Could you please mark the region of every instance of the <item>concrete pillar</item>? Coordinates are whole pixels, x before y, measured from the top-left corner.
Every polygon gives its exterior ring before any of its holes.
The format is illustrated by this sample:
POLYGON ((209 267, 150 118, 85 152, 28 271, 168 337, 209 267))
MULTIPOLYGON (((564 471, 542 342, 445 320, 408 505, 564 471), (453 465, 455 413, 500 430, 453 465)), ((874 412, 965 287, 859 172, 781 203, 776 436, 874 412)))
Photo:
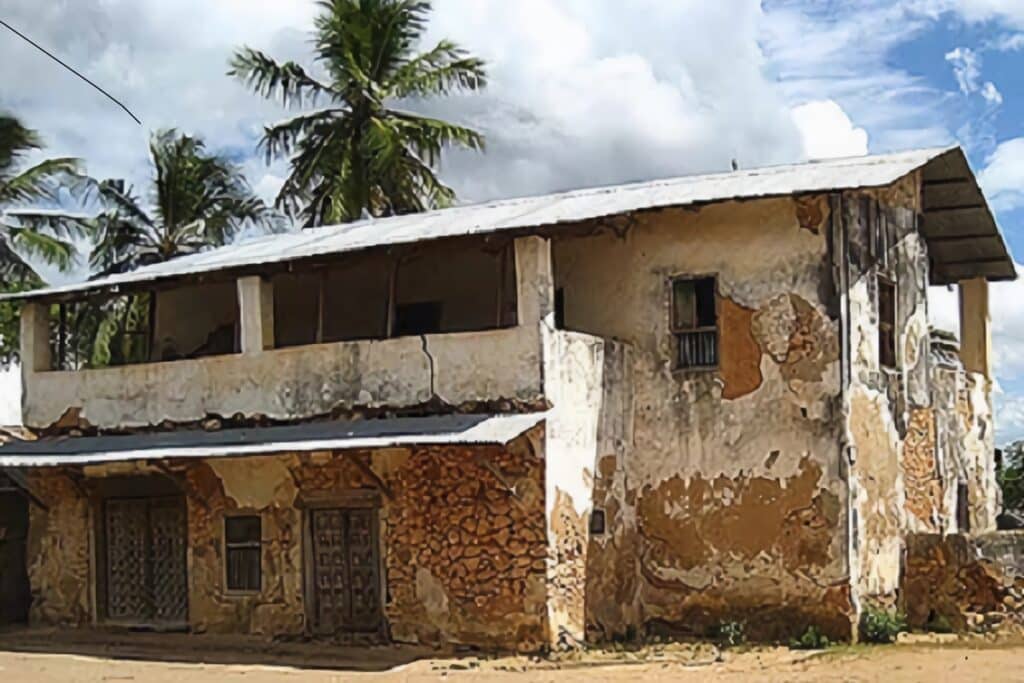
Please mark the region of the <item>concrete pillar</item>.
POLYGON ((550 239, 535 236, 516 238, 514 245, 515 249, 518 324, 535 326, 540 322, 546 322, 552 330, 554 326, 554 281, 550 239))
POLYGON ((250 276, 237 279, 238 298, 240 319, 240 343, 242 353, 248 354, 261 352, 275 348, 274 329, 274 307, 273 286, 269 281, 258 276, 250 276))
POLYGON ((48 371, 52 369, 51 349, 50 345, 49 306, 45 304, 29 301, 23 304, 20 319, 20 357, 23 376, 30 373, 48 371))
POLYGON ((960 305, 960 337, 961 359, 967 371, 981 374, 987 378, 991 378, 991 324, 989 302, 989 283, 983 278, 962 281, 959 283, 960 305))

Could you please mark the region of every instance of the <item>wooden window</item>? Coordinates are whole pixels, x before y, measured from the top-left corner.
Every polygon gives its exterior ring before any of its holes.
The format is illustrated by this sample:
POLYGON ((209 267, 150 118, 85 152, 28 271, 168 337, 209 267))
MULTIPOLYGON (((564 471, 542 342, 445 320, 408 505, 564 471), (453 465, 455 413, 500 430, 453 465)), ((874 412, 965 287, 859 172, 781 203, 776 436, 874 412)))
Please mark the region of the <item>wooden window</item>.
POLYGON ((896 288, 894 283, 880 277, 878 281, 879 343, 879 356, 880 364, 884 367, 895 368, 897 364, 896 353, 896 288))
POLYGON ((227 590, 232 591, 257 592, 261 590, 261 518, 257 516, 237 516, 225 518, 225 537, 227 590))
POLYGON ((672 332, 676 339, 678 368, 713 368, 718 366, 718 337, 716 291, 716 281, 714 277, 694 279, 676 279, 672 281, 672 332))
POLYGON ((968 483, 958 482, 957 486, 956 509, 957 530, 962 533, 970 533, 970 517, 969 490, 968 483))
POLYGON ((592 510, 590 519, 589 528, 591 535, 600 536, 604 535, 606 528, 606 518, 604 510, 596 508, 592 510))

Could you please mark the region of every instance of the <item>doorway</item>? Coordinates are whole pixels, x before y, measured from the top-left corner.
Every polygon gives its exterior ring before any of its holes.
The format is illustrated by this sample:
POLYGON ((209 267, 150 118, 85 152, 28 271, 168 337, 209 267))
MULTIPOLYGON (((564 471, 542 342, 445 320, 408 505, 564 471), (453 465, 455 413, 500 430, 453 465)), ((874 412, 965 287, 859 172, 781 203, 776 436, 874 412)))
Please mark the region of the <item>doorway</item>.
POLYGON ((311 561, 309 582, 312 595, 312 629, 316 634, 358 633, 376 633, 381 627, 380 557, 376 508, 339 508, 312 509, 309 514, 309 526, 311 545, 311 561))
POLYGON ((105 608, 107 620, 139 627, 167 628, 184 627, 187 622, 187 597, 186 540, 187 536, 186 503, 181 495, 143 498, 107 498, 103 504, 105 547, 105 608))
POLYGON ((26 548, 29 520, 28 501, 25 496, 15 492, 2 492, 0 496, 0 625, 19 624, 27 623, 31 597, 26 561, 26 548))

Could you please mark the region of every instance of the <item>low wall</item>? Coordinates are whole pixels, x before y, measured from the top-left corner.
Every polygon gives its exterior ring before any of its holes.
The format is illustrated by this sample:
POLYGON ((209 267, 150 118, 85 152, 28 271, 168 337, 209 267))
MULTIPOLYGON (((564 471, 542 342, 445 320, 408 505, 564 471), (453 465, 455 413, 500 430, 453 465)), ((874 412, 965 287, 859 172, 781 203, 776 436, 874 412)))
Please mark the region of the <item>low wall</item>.
POLYGON ((907 552, 901 587, 901 601, 910 628, 923 629, 947 626, 958 631, 978 630, 998 625, 1007 619, 1020 620, 1024 611, 1024 532, 1000 532, 973 537, 962 535, 910 534, 906 540, 907 552))

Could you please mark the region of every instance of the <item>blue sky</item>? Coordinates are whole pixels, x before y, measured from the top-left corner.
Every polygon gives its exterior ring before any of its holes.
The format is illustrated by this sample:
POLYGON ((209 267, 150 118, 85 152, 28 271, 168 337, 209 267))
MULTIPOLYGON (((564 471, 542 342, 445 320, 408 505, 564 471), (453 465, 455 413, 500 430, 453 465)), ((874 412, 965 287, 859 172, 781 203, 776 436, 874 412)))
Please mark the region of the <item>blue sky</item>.
MULTIPOLYGON (((408 105, 482 128, 490 141, 487 155, 449 154, 440 170, 464 200, 479 200, 609 183, 727 169, 734 158, 744 167, 960 142, 965 146, 1017 257, 1024 257, 1024 0, 514 0, 437 0, 429 38, 452 37, 489 61, 491 81, 485 94, 408 105)), ((15 112, 43 134, 50 154, 81 156, 96 177, 125 177, 143 191, 149 178, 145 146, 150 130, 171 126, 199 135, 240 163, 258 192, 272 198, 285 172, 281 164, 265 165, 255 148, 263 125, 290 114, 257 98, 224 75, 231 50, 244 43, 308 65, 308 33, 316 8, 312 0, 4 0, 3 18, 50 48, 122 99, 145 123, 138 127, 121 111, 12 36, 0 32, 0 108, 15 112)), ((1024 313, 1024 283, 995 287, 994 323, 999 387, 999 440, 1024 437, 1024 313)), ((933 298, 933 317, 948 327, 955 319, 955 296, 939 290, 933 298)), ((16 411, 16 379, 0 379, 0 422, 16 411)))

